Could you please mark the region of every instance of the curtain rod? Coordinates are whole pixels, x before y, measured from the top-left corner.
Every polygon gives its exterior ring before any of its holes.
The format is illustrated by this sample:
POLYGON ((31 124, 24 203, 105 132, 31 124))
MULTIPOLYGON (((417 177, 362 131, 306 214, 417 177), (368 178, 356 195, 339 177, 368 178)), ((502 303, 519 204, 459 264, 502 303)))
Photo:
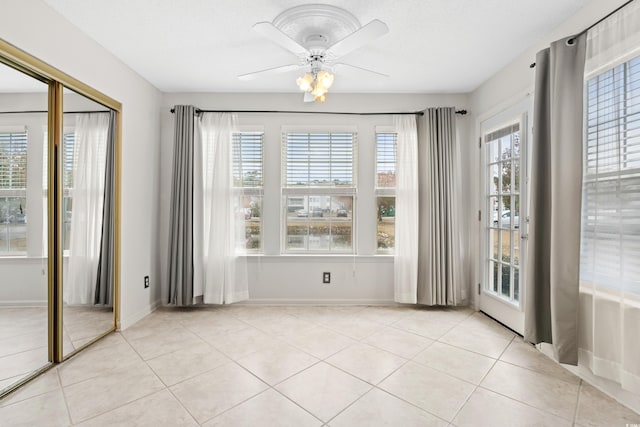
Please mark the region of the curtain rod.
MULTIPOLYGON (((0 111, 0 114, 20 114, 41 113, 48 113, 48 111, 46 110, 26 110, 22 111, 0 111)), ((97 110, 95 111, 67 111, 62 113, 65 114, 71 114, 92 113, 105 113, 111 111, 109 110, 97 110)))
MULTIPOLYGON (((424 111, 406 112, 366 112, 362 113, 354 112, 327 112, 323 111, 319 112, 311 111, 297 111, 275 110, 212 110, 196 109, 194 113, 198 114, 203 112, 226 113, 273 113, 296 114, 319 114, 342 115, 359 115, 363 116, 376 115, 424 115, 424 111)), ((467 114, 467 110, 458 110, 455 114, 466 115, 467 114)), ((174 114, 175 109, 171 107, 170 112, 174 114)))
MULTIPOLYGON (((635 0, 628 0, 628 1, 624 3, 591 25, 581 31, 577 33, 573 36, 574 38, 579 36, 585 33, 616 13, 634 1, 635 0)), ((534 68, 537 64, 534 62, 530 64, 530 68, 534 68)))

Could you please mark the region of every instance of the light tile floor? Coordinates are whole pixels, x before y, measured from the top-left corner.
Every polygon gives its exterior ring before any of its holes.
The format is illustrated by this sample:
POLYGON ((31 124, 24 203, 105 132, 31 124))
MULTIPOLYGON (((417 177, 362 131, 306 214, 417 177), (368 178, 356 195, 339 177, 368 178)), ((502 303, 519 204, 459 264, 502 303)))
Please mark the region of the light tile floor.
MULTIPOLYGON (((48 336, 47 324, 48 320, 47 307, 0 307, 0 390, 4 389, 26 377, 36 370, 48 364, 48 352, 47 348, 48 336)), ((63 313, 63 353, 68 354, 113 327, 113 311, 109 308, 77 306, 64 306, 63 313)))
POLYGON ((640 415, 610 399, 524 343, 522 339, 485 316, 466 308, 346 307, 296 306, 274 307, 228 306, 190 309, 160 309, 122 333, 114 333, 0 401, 0 425, 57 426, 77 425, 90 426, 134 425, 139 426, 419 426, 613 426, 640 425, 640 415))

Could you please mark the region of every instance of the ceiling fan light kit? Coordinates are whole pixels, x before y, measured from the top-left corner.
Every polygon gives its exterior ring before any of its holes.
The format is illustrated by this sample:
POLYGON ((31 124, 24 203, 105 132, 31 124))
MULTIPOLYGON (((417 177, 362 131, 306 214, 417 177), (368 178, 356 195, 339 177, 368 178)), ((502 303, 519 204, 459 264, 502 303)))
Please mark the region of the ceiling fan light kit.
POLYGON ((313 100, 317 102, 325 102, 325 95, 332 84, 334 79, 334 76, 325 70, 319 69, 300 77, 296 81, 298 87, 301 91, 310 93, 314 96, 313 100))
POLYGON ((249 80, 267 74, 281 73, 296 70, 307 70, 304 75, 296 79, 297 87, 305 93, 304 102, 325 102, 326 95, 334 80, 333 69, 344 66, 357 70, 385 76, 381 73, 357 66, 334 62, 339 58, 388 33, 388 26, 380 20, 374 20, 362 27, 359 22, 352 14, 345 10, 334 6, 318 4, 310 4, 287 9, 275 18, 273 22, 259 22, 252 27, 255 31, 298 57, 299 63, 275 67, 238 76, 242 80, 249 80))

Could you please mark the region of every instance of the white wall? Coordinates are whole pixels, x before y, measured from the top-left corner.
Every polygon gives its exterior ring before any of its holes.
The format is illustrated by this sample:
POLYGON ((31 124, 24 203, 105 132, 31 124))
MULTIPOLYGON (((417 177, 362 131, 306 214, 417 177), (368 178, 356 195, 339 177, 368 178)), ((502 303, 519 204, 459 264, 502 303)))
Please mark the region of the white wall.
POLYGON ((158 283, 159 265, 155 252, 157 245, 157 212, 159 188, 159 118, 160 92, 99 45, 59 15, 40 0, 2 0, 2 25, 0 31, 1 38, 115 99, 123 103, 122 130, 122 216, 121 275, 122 305, 121 320, 123 328, 135 322, 151 311, 158 302, 160 294, 158 283), (151 275, 151 287, 144 290, 142 278, 146 275, 151 275))
MULTIPOLYGON (((263 208, 264 234, 264 256, 249 257, 250 291, 251 302, 342 303, 388 303, 393 301, 393 258, 389 256, 376 256, 374 179, 375 151, 375 126, 391 126, 392 119, 390 115, 364 116, 293 114, 241 114, 239 120, 241 126, 262 126, 265 133, 265 204, 263 208), (356 212, 358 256, 332 256, 280 255, 280 149, 281 127, 288 125, 356 125, 358 130, 358 208, 356 212), (321 281, 323 271, 332 272, 332 285, 323 285, 321 281)), ((260 110, 289 110, 369 112, 415 111, 436 106, 454 106, 459 109, 468 107, 466 95, 382 94, 370 95, 329 93, 325 104, 303 104, 301 94, 241 94, 217 93, 213 94, 165 94, 162 101, 161 164, 161 188, 166 189, 160 196, 160 242, 158 254, 160 260, 167 260, 167 251, 173 144, 174 118, 169 110, 173 105, 188 104, 204 109, 260 110)), ((458 124, 462 141, 468 141, 468 118, 459 115, 458 124)), ((166 303, 167 285, 163 280, 163 303, 166 303)))
POLYGON ((535 57, 537 52, 549 46, 550 43, 561 38, 580 32, 611 12, 620 5, 624 4, 627 0, 592 0, 589 4, 550 33, 541 36, 538 42, 531 46, 522 54, 512 62, 485 82, 472 93, 470 101, 473 114, 476 118, 496 113, 521 99, 527 93, 533 89, 535 71, 528 66, 535 62, 535 57))

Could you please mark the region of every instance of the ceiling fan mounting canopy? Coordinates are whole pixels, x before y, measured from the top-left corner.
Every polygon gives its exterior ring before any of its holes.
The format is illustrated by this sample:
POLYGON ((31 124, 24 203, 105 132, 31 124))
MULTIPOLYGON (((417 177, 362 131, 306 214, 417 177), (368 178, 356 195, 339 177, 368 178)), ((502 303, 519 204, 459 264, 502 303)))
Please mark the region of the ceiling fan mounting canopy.
POLYGON ((354 50, 358 49, 387 33, 389 29, 384 22, 375 19, 363 26, 352 14, 343 9, 334 6, 319 4, 312 4, 298 6, 285 10, 271 22, 258 22, 253 27, 254 31, 297 56, 298 63, 279 66, 237 76, 242 80, 249 80, 262 75, 280 73, 304 69, 309 70, 304 76, 297 79, 298 88, 308 94, 314 94, 314 99, 305 95, 305 100, 324 100, 324 95, 333 82, 333 76, 327 70, 333 72, 336 68, 344 67, 384 76, 382 73, 353 65, 334 62, 338 59, 354 50))
POLYGON ((338 7, 322 4, 308 4, 294 7, 286 10, 279 14, 272 22, 275 27, 311 51, 312 45, 318 42, 318 36, 322 37, 324 49, 360 29, 361 25, 358 19, 348 11, 338 7))

